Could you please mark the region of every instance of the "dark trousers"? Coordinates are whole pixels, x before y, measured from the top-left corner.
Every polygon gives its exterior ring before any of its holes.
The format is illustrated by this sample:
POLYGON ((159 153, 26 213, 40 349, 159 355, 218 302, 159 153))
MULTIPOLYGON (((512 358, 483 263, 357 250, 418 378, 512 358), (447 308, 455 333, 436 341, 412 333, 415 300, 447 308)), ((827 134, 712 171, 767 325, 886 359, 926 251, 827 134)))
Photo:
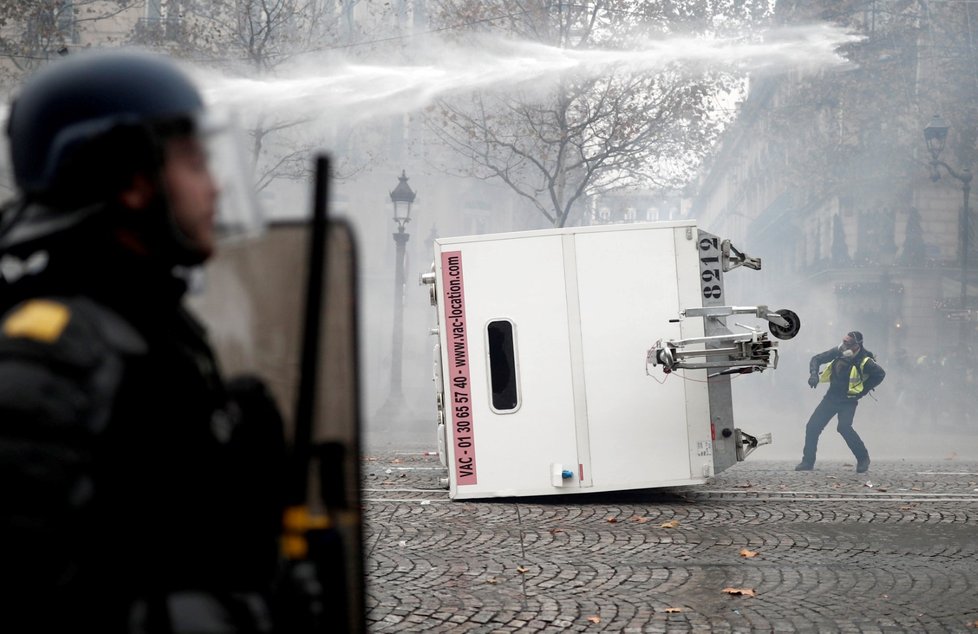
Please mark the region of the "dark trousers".
POLYGON ((802 462, 813 466, 815 462, 818 438, 833 416, 838 416, 837 430, 843 438, 857 460, 864 460, 868 458, 868 452, 863 442, 853 427, 853 421, 858 401, 849 399, 823 398, 812 414, 806 426, 806 434, 802 462))

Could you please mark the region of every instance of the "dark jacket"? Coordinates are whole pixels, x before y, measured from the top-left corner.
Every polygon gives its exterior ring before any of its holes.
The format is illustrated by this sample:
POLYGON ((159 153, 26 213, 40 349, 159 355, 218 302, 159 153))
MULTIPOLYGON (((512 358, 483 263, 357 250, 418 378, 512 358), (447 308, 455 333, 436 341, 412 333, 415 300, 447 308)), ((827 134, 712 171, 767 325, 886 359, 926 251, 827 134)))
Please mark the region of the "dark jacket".
POLYGON ((850 358, 844 357, 838 348, 832 348, 812 357, 810 361, 810 374, 819 374, 822 366, 828 363, 833 363, 829 387, 825 398, 848 399, 858 400, 866 395, 883 381, 885 377, 885 371, 876 361, 873 353, 861 347, 859 352, 850 358), (848 396, 849 380, 852 367, 862 368, 863 391, 857 396, 848 396), (868 362, 863 365, 863 360, 869 358, 868 362))
MULTIPOLYGON (((167 596, 190 591, 216 596, 267 592, 276 562, 276 540, 280 517, 279 488, 284 451, 280 420, 272 405, 258 424, 237 405, 234 393, 222 378, 203 328, 181 304, 186 285, 167 265, 124 249, 112 238, 111 211, 100 210, 71 226, 18 240, 0 235, 0 262, 8 263, 0 288, 0 542, 0 601, 37 631, 126 631, 135 611, 144 621, 166 610, 167 596)), ((38 223, 50 218, 48 211, 38 209, 38 223)))

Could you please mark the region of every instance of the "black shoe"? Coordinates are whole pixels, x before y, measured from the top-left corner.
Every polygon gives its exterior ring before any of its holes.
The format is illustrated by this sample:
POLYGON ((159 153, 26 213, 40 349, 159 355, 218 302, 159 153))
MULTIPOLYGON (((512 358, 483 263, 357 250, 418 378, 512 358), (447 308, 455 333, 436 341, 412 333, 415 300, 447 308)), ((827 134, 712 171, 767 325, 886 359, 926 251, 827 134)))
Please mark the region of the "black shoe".
POLYGON ((809 471, 813 470, 814 465, 806 462, 801 462, 795 467, 794 471, 809 471))
POLYGON ((864 473, 868 471, 871 462, 869 457, 867 457, 857 461, 856 470, 857 473, 864 473))

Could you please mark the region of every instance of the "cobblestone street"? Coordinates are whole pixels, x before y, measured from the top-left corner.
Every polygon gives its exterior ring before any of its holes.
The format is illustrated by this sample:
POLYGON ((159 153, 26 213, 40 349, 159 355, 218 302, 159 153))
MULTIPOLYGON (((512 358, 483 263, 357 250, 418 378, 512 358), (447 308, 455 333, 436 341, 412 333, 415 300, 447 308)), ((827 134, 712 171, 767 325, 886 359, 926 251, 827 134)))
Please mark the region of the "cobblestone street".
POLYGON ((853 463, 820 461, 816 471, 795 473, 791 463, 747 459, 701 487, 552 498, 451 502, 440 480, 447 475, 434 454, 424 453, 382 453, 363 462, 368 625, 371 632, 521 632, 526 631, 685 632, 977 632, 978 617, 978 464, 952 460, 924 462, 874 462, 868 474, 855 474, 853 463))

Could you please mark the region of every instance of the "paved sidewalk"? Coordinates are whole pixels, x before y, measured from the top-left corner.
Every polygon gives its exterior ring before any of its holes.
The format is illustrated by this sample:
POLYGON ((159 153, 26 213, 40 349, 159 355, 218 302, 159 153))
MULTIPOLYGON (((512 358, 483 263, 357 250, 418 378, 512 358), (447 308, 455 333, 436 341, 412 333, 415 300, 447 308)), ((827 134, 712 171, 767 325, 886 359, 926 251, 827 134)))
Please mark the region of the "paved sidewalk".
POLYGON ((978 462, 874 462, 869 473, 856 475, 852 463, 820 463, 816 471, 795 473, 792 463, 748 459, 701 487, 553 498, 451 502, 440 480, 447 475, 434 455, 423 453, 371 456, 363 462, 368 621, 371 632, 918 632, 978 632, 978 462))

